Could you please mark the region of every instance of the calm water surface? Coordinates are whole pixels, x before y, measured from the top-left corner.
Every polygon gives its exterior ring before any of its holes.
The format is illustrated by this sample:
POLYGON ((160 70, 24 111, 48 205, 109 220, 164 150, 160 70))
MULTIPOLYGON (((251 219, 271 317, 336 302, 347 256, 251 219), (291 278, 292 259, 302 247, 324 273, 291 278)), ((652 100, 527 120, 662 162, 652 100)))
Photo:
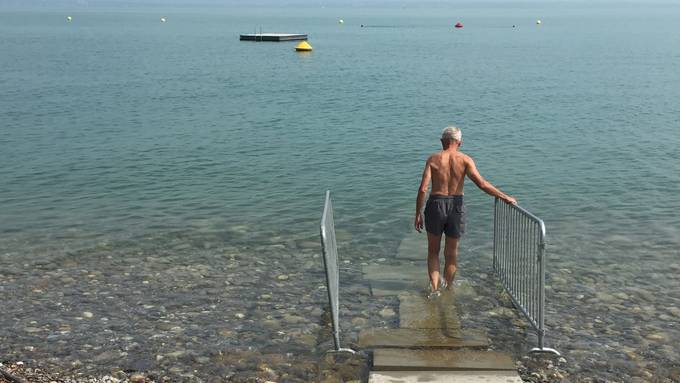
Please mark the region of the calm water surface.
MULTIPOLYGON (((435 7, 335 8, 95 9, 21 11, 0 9, 0 264, 14 270, 14 279, 0 279, 0 291, 21 292, 38 273, 34 261, 50 272, 64 267, 63 257, 107 251, 126 257, 132 264, 152 257, 180 262, 202 257, 189 250, 179 261, 158 248, 217 232, 201 248, 253 249, 264 243, 303 243, 316 240, 324 190, 334 191, 337 227, 345 229, 349 261, 389 257, 410 228, 421 169, 428 154, 438 149, 438 135, 448 123, 463 128, 463 150, 474 157, 482 174, 546 221, 549 238, 549 343, 565 351, 575 377, 600 375, 612 379, 669 379, 679 366, 680 272, 680 195, 676 191, 680 182, 680 7, 676 4, 530 4, 462 4, 435 7), (260 29, 269 31, 309 33, 313 53, 295 54, 292 43, 239 43, 238 34, 260 29), (142 238, 160 243, 140 251, 142 238), (458 19, 466 25, 461 31, 450 28, 458 19)), ((466 191, 471 226, 461 254, 473 269, 490 265, 492 201, 470 183, 466 191)), ((13 298, 15 320, 30 321, 17 307, 25 302, 20 293, 13 298)), ((253 259, 267 263, 271 255, 253 250, 253 259)))

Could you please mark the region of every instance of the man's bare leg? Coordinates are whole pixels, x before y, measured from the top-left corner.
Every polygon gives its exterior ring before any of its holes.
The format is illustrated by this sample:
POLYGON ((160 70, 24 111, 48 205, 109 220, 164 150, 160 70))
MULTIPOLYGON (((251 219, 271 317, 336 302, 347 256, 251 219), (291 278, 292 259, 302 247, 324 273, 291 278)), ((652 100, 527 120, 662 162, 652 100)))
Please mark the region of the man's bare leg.
POLYGON ((428 272, 431 284, 433 291, 437 291, 439 289, 440 275, 439 253, 440 249, 441 239, 441 235, 437 235, 427 232, 428 240, 428 256, 427 260, 428 268, 428 272))
POLYGON ((457 270, 457 259, 459 243, 459 238, 452 238, 447 236, 445 239, 445 247, 444 251, 445 261, 445 268, 444 273, 446 284, 448 289, 452 289, 453 281, 454 277, 457 270))

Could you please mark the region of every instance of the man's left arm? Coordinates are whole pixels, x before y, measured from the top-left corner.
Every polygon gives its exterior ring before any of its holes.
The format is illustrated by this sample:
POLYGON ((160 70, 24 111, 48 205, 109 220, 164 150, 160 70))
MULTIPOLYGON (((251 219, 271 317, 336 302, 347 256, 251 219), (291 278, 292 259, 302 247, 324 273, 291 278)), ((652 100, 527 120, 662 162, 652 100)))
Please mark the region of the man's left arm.
POLYGON ((425 166, 422 177, 421 183, 419 187, 417 196, 415 217, 414 224, 415 229, 420 233, 424 226, 422 212, 430 181, 431 177, 431 172, 429 158, 425 166))

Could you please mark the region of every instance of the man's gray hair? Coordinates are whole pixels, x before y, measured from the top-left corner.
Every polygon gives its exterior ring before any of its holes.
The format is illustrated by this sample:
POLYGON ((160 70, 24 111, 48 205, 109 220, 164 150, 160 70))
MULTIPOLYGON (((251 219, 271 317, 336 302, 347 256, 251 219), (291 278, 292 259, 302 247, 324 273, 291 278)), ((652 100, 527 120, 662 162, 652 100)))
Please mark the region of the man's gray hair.
POLYGON ((461 142, 462 140, 462 132, 459 127, 452 126, 448 126, 443 130, 442 134, 441 139, 445 141, 456 141, 461 142))

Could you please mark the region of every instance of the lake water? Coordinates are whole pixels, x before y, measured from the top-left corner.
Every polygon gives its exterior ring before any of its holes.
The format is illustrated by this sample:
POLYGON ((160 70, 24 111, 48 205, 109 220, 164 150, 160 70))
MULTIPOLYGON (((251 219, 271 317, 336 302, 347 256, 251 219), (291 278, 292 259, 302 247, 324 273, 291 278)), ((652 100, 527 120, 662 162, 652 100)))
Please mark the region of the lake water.
MULTIPOLYGON (((325 190, 332 189, 343 257, 353 264, 390 257, 411 228, 416 192, 425 158, 438 148, 441 130, 451 123, 463 128, 463 151, 474 157, 481 174, 546 221, 548 236, 548 344, 564 352, 570 379, 665 381, 679 378, 680 264, 680 149, 680 6, 676 3, 490 3, 305 7, 120 8, 28 9, 0 8, 0 268, 0 288, 7 313, 0 316, 0 352, 16 359, 33 359, 60 369, 101 373, 148 354, 153 358, 126 370, 163 370, 168 357, 154 358, 170 341, 143 343, 155 331, 167 331, 188 356, 172 374, 180 376, 215 354, 207 340, 219 332, 223 348, 245 352, 310 352, 309 361, 322 352, 317 328, 299 327, 297 347, 288 340, 262 346, 262 340, 297 323, 293 319, 255 331, 276 310, 302 305, 315 323, 322 323, 323 278, 315 242, 325 190), (260 31, 308 33, 314 52, 298 55, 292 43, 238 42, 238 34, 260 31), (116 334, 118 355, 107 355, 86 339, 101 331, 116 334), (193 309, 164 330, 153 326, 171 315, 168 300, 193 309), (278 301, 262 306, 262 282, 271 290, 290 288, 278 301), (130 315, 147 316, 148 334, 130 324, 130 315), (83 327, 83 310, 108 320, 83 327), (241 314, 214 327, 218 317, 241 314), (119 328, 104 323, 115 319, 119 312, 119 328), (281 273, 292 276, 290 282, 276 277, 281 273), (74 348, 59 357, 64 344, 74 348), (90 364, 95 349, 102 358, 90 364), (452 30, 458 20, 466 27, 452 30)), ((470 217, 460 259, 471 271, 489 268, 493 200, 468 183, 465 194, 470 217)), ((229 361, 218 373, 250 374, 258 366, 229 361)))

